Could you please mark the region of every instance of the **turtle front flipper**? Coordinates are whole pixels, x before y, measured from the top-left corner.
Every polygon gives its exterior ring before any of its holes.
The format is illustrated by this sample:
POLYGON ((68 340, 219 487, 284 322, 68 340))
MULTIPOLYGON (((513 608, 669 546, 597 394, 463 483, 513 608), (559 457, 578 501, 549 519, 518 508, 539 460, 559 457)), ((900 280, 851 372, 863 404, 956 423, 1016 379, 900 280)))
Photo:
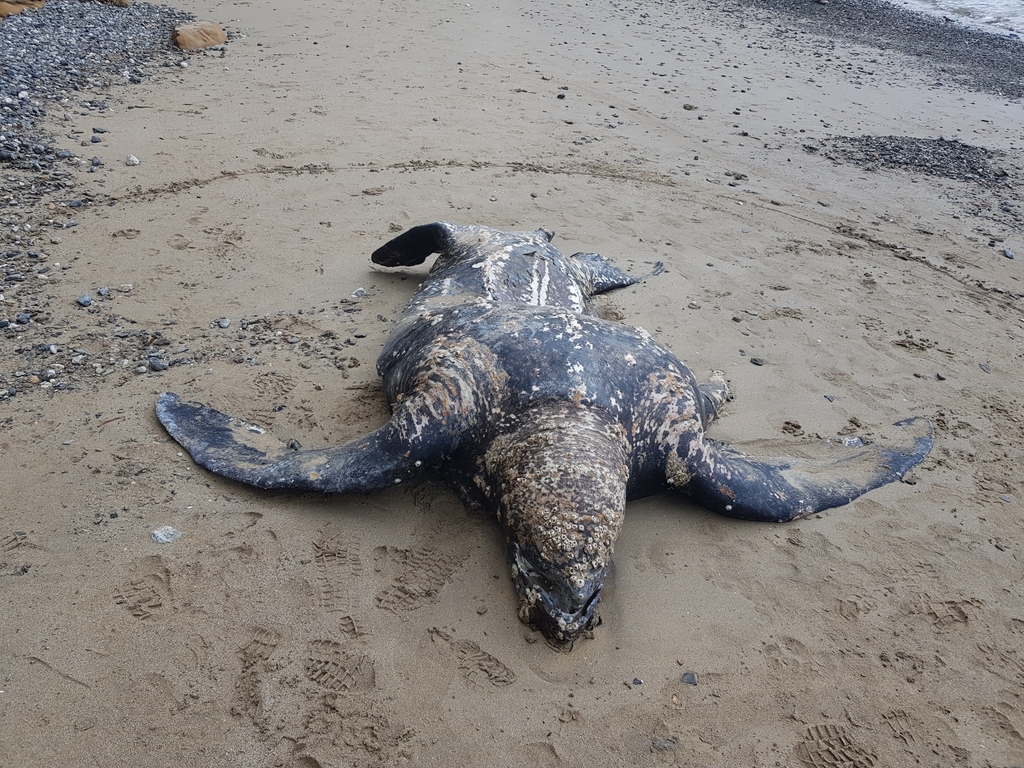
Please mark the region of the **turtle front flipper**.
POLYGON ((923 460, 932 447, 932 426, 926 419, 916 418, 896 423, 901 432, 899 443, 889 446, 825 441, 815 444, 760 445, 749 455, 703 437, 682 448, 689 455, 670 458, 668 470, 669 484, 685 492, 700 505, 725 516, 756 521, 784 522, 849 503, 866 492, 903 478, 904 474, 923 460))
POLYGON ((182 401, 174 392, 159 395, 156 408, 157 416, 172 437, 185 448, 199 465, 227 478, 265 489, 315 490, 325 492, 364 492, 385 488, 414 476, 421 468, 441 462, 457 445, 459 436, 455 430, 436 429, 428 435, 411 436, 405 426, 416 417, 410 414, 413 401, 400 408, 388 423, 370 434, 341 446, 308 450, 291 447, 260 427, 233 418, 208 406, 182 401))

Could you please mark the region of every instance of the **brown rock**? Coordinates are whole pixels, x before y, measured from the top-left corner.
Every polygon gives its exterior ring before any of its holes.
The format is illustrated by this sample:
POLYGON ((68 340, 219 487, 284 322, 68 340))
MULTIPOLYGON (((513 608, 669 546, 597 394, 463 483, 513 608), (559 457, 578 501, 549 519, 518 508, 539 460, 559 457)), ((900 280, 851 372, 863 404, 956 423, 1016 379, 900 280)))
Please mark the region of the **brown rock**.
POLYGON ((19 13, 27 8, 38 8, 44 5, 45 0, 0 0, 0 18, 2 18, 19 13))
POLYGON ((182 50, 196 50, 225 43, 227 39, 226 32, 219 23, 212 21, 196 21, 184 24, 175 28, 172 34, 172 42, 182 50))

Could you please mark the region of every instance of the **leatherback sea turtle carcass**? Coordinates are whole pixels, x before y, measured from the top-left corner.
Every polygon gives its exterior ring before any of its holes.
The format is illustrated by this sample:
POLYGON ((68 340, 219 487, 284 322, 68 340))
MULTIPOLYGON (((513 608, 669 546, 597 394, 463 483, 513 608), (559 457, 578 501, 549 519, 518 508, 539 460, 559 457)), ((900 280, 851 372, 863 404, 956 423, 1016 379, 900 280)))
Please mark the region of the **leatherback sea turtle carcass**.
POLYGON ((922 418, 901 422, 896 445, 826 443, 808 453, 806 444, 768 456, 747 455, 706 437, 706 429, 730 395, 724 378, 716 372, 708 384, 698 384, 690 368, 642 329, 599 318, 591 311, 591 296, 640 281, 593 253, 560 254, 547 231, 509 233, 482 227, 435 223, 410 228, 374 252, 372 262, 390 267, 417 265, 436 252, 439 256, 395 326, 376 364, 393 414, 388 422, 372 433, 341 446, 298 450, 256 427, 168 392, 159 396, 156 413, 168 432, 203 466, 219 475, 262 488, 348 493, 381 490, 431 469, 440 472, 463 498, 494 512, 503 528, 521 619, 557 644, 568 644, 596 623, 596 608, 628 501, 669 489, 680 490, 696 503, 722 515, 757 521, 788 521, 849 502, 865 492, 902 478, 932 448, 931 425, 922 418))

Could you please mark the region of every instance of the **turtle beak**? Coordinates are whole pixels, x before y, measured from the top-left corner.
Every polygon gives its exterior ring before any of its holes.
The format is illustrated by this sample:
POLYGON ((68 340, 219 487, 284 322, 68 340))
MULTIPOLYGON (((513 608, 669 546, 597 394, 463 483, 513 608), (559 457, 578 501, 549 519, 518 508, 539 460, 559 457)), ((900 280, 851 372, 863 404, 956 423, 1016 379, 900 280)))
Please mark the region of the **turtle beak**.
POLYGON ((520 602, 519 615, 521 620, 532 628, 542 632, 549 642, 558 647, 570 646, 585 631, 594 627, 599 621, 596 611, 608 567, 590 573, 572 585, 564 577, 543 566, 543 561, 535 552, 531 558, 519 544, 511 543, 509 549, 513 577, 520 602))

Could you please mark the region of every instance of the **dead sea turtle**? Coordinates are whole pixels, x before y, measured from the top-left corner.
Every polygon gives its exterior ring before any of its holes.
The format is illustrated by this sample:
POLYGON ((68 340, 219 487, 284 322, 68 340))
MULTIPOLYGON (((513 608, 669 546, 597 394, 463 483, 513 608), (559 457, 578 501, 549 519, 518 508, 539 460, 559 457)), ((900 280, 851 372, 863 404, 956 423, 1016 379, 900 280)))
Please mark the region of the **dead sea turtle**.
POLYGON ((394 328, 377 364, 394 415, 382 428, 343 446, 295 450, 259 428, 168 392, 159 396, 156 411, 165 428, 201 465, 223 476, 262 488, 348 493, 374 491, 402 482, 427 469, 438 469, 467 502, 481 504, 496 515, 506 535, 508 558, 520 603, 519 617, 555 643, 569 644, 596 621, 595 611, 628 500, 675 488, 710 510, 731 517, 762 521, 787 521, 846 503, 866 492, 897 479, 924 458, 932 444, 930 424, 921 418, 900 422, 901 442, 892 446, 824 444, 810 451, 807 442, 765 455, 747 456, 704 435, 728 395, 724 378, 716 374, 708 385, 698 385, 691 370, 644 330, 598 318, 589 311, 592 295, 639 282, 594 253, 560 254, 545 231, 508 233, 482 227, 434 223, 411 228, 374 252, 373 262, 391 267, 419 264, 435 252, 438 258, 394 328))

